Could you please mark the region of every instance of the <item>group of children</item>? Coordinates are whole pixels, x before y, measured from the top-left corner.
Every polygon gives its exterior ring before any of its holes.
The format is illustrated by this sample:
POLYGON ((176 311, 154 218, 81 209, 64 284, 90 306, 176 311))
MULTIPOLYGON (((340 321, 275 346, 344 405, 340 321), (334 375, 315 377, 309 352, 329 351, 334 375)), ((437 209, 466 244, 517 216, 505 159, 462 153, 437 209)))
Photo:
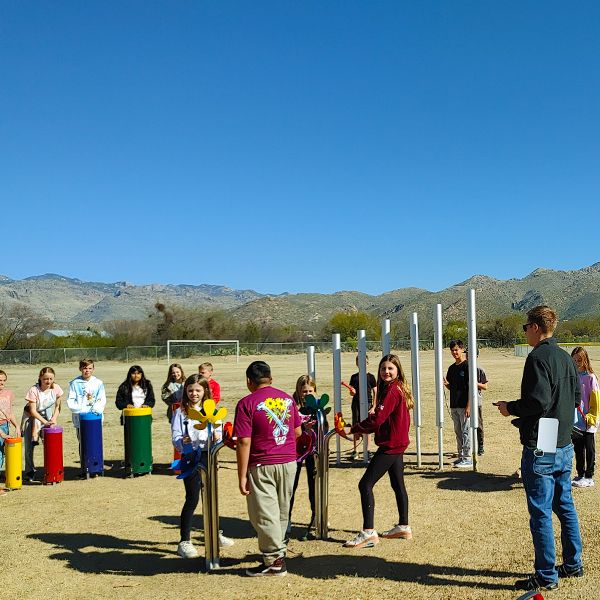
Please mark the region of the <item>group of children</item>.
MULTIPOLYGON (((316 383, 308 374, 299 377, 293 397, 273 387, 269 365, 256 360, 246 371, 246 383, 250 394, 237 403, 234 423, 240 492, 247 500, 250 520, 256 530, 263 559, 261 564, 246 573, 251 576, 282 575, 286 573, 285 558, 295 494, 303 464, 307 473, 311 518, 304 540, 308 537, 315 518, 315 460, 311 452, 297 462, 296 441, 303 431, 310 432, 315 423, 299 414, 307 395, 317 393, 316 383)), ((404 453, 409 443, 410 411, 413 407, 412 395, 398 356, 390 354, 381 358, 376 378, 369 379, 367 393, 373 395, 366 418, 360 419, 360 400, 357 373, 351 380, 353 426, 344 426, 339 433, 357 443, 361 436, 374 435, 377 447, 359 483, 363 521, 362 530, 343 546, 356 549, 371 547, 379 542, 379 538, 412 539, 408 516, 408 496, 404 482, 404 453), (386 472, 389 476, 398 509, 398 524, 378 535, 374 525, 374 486, 386 472)), ((212 377, 212 364, 203 362, 197 373, 186 378, 182 366, 175 363, 169 366, 167 378, 161 389, 161 398, 167 404, 173 445, 186 459, 195 461, 184 475, 185 501, 181 512, 178 554, 187 559, 199 555, 191 541, 191 521, 200 498, 201 484, 199 466, 206 463, 208 430, 193 427, 199 423, 190 416, 191 409, 199 410, 206 399, 220 400, 220 386, 212 377)), ((6 389, 7 374, 0 370, 0 449, 9 433, 9 422, 25 437, 26 478, 34 479, 33 450, 44 427, 55 424, 60 413, 62 392, 51 366, 40 370, 38 381, 26 394, 27 401, 21 425, 17 424, 12 409, 14 394, 6 389)), ((585 348, 577 347, 571 352, 578 370, 583 393, 581 406, 575 411, 574 440, 577 475, 572 482, 575 487, 594 486, 595 441, 600 405, 600 387, 585 348)), ((461 340, 453 340, 449 345, 454 362, 448 369, 444 383, 450 392, 450 406, 457 443, 457 469, 471 466, 471 444, 468 424, 470 413, 468 355, 461 340)), ((68 403, 79 440, 79 415, 88 412, 103 413, 107 401, 103 382, 95 377, 93 360, 80 362, 80 375, 69 383, 68 403)), ((140 366, 133 365, 117 391, 116 408, 155 406, 153 387, 140 366)), ((485 453, 481 392, 487 389, 488 380, 483 369, 477 368, 479 425, 477 436, 479 455, 485 453)), ((219 531, 219 542, 222 547, 235 543, 219 531)), ((223 436, 222 425, 213 430, 214 441, 223 436)), ((3 451, 0 455, 0 467, 3 462, 3 451)))

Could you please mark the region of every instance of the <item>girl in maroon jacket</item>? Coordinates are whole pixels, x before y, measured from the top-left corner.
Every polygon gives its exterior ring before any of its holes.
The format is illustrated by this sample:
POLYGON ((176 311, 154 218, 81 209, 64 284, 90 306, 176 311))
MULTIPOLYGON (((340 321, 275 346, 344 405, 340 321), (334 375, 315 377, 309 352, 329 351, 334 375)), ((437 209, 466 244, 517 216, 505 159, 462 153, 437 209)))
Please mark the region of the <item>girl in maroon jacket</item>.
POLYGON ((399 523, 388 531, 382 532, 381 537, 411 539, 412 532, 408 522, 408 498, 404 482, 404 471, 403 454, 409 443, 410 411, 413 406, 412 396, 398 357, 393 354, 388 354, 381 359, 378 370, 377 399, 374 412, 361 422, 351 427, 344 427, 346 435, 355 433, 364 434, 375 433, 375 442, 378 446, 378 450, 370 461, 359 485, 363 517, 363 529, 352 539, 343 545, 355 549, 371 547, 380 541, 374 526, 374 502, 373 487, 387 471, 395 494, 399 515, 399 523))

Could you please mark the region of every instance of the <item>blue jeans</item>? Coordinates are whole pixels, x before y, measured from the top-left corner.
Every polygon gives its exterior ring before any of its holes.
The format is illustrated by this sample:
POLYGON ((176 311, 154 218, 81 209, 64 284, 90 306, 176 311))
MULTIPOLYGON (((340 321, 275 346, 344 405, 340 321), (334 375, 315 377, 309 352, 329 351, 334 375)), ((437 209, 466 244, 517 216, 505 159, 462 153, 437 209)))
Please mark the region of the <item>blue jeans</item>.
MULTIPOLYGON (((4 465, 5 457, 5 439, 0 436, 0 469, 2 469, 4 465)), ((7 435, 10 433, 9 428, 9 423, 7 422, 0 425, 0 429, 7 435)))
POLYGON ((557 582, 556 554, 553 531, 552 512, 556 513, 561 525, 561 540, 563 564, 569 570, 578 570, 582 565, 582 544, 577 513, 573 501, 571 483, 572 466, 574 453, 572 444, 556 449, 556 454, 544 454, 536 456, 533 449, 523 447, 521 463, 522 478, 526 494, 535 554, 534 566, 536 575, 545 581, 557 582))

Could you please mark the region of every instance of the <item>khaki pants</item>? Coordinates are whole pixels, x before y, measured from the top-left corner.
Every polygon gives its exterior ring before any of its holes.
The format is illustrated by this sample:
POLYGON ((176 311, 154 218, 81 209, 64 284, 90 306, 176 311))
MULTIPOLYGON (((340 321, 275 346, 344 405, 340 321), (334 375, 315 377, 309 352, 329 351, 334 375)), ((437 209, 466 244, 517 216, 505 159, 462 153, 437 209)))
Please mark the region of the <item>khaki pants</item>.
POLYGON ((250 521, 258 536, 259 549, 262 554, 265 565, 270 565, 277 559, 286 555, 286 548, 285 538, 289 517, 289 507, 296 470, 296 461, 282 464, 256 466, 249 469, 248 476, 250 493, 247 497, 247 504, 250 521))

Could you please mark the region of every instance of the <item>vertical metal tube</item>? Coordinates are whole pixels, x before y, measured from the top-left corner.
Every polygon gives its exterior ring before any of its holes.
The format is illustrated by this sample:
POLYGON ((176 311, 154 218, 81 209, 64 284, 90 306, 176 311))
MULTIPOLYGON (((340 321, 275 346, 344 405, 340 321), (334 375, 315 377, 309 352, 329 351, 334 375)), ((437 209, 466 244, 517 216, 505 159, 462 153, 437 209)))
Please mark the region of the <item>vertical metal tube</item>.
POLYGON ((323 493, 323 481, 324 471, 323 466, 324 446, 323 442, 324 434, 323 428, 324 422, 323 415, 321 410, 317 410, 316 414, 317 428, 316 432, 317 442, 317 448, 315 464, 316 468, 315 489, 315 493, 316 513, 315 517, 316 521, 316 534, 318 539, 323 539, 323 514, 326 513, 326 505, 325 507, 326 497, 323 493))
POLYGON ((477 371, 477 342, 476 319, 475 290, 470 288, 467 296, 468 306, 467 312, 468 326, 468 361, 469 383, 469 400, 471 411, 470 420, 471 450, 472 454, 473 470, 477 471, 477 452, 478 404, 477 371))
POLYGON ((391 350, 390 325, 390 319, 384 319, 382 326, 382 356, 390 354, 391 350))
MULTIPOLYGON (((341 377, 341 343, 340 334, 335 333, 332 337, 333 381, 334 403, 334 412, 336 413, 341 412, 342 408, 341 377)), ((336 436, 336 463, 338 466, 341 462, 341 441, 339 436, 336 436)))
POLYGON ((415 311, 411 316, 410 326, 411 348, 412 384, 412 390, 414 401, 414 406, 413 415, 415 424, 416 438, 417 467, 421 467, 421 442, 420 438, 421 428, 421 413, 420 390, 419 344, 418 316, 415 311))
MULTIPOLYGON (((366 335, 365 330, 357 330, 358 350, 359 385, 360 407, 360 417, 361 421, 367 418, 369 406, 369 400, 367 392, 367 367, 366 362, 367 358, 366 339, 366 335)), ((363 438, 363 459, 364 463, 368 463, 368 437, 366 434, 363 438)))
POLYGON ((315 352, 315 346, 312 345, 307 348, 307 372, 310 377, 316 382, 315 352))
POLYGON ((434 342, 435 364, 436 413, 436 423, 438 430, 438 466, 441 471, 443 468, 443 432, 444 410, 444 392, 443 359, 443 340, 442 317, 442 304, 437 304, 435 309, 434 322, 434 342))

